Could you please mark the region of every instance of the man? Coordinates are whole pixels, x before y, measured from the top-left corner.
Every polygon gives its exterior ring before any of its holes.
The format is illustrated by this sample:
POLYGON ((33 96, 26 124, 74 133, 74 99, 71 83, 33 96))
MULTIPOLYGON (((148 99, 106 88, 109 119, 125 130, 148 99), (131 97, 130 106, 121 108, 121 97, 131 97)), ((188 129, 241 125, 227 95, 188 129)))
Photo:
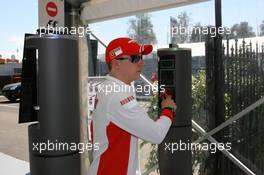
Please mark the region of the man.
POLYGON ((109 43, 106 49, 105 58, 111 73, 102 84, 101 83, 99 88, 101 92, 97 93, 98 101, 93 116, 93 122, 92 133, 93 143, 99 143, 99 150, 94 151, 93 161, 89 170, 91 175, 134 175, 139 174, 138 145, 138 138, 157 144, 161 143, 168 131, 173 119, 173 110, 176 109, 176 105, 172 99, 168 96, 164 101, 163 99, 161 106, 163 110, 159 119, 156 121, 151 120, 145 111, 140 108, 136 100, 135 94, 131 83, 135 80, 139 79, 144 63, 142 59, 142 55, 146 55, 152 52, 152 45, 141 45, 129 38, 117 38, 109 43))

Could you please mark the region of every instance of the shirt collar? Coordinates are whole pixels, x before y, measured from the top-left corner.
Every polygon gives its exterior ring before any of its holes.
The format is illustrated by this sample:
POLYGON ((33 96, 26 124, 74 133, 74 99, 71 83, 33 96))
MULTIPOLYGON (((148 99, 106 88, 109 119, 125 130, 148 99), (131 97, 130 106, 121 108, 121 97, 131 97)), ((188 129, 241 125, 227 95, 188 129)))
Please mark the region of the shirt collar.
MULTIPOLYGON (((132 86, 130 85, 129 85, 118 79, 108 74, 107 76, 106 74, 106 79, 112 81, 113 81, 121 85, 132 86)), ((133 84, 132 82, 131 84, 133 84)))

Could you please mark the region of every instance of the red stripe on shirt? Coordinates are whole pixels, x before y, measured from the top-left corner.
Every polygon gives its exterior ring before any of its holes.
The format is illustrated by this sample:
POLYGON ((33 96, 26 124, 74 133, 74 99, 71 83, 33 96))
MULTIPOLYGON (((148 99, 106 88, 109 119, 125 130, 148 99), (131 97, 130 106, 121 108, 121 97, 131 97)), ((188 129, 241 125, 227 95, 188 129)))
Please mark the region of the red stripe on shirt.
POLYGON ((94 143, 94 139, 93 134, 94 130, 93 132, 93 119, 90 124, 90 128, 91 138, 92 145, 94 143))
POLYGON ((97 175, 126 175, 128 170, 129 157, 130 149, 130 145, 131 135, 111 122, 110 123, 107 127, 106 131, 109 145, 105 152, 101 155, 97 173, 97 175))
POLYGON ((168 109, 163 109, 162 113, 160 114, 167 117, 172 121, 170 122, 173 122, 173 115, 174 115, 172 111, 168 109))

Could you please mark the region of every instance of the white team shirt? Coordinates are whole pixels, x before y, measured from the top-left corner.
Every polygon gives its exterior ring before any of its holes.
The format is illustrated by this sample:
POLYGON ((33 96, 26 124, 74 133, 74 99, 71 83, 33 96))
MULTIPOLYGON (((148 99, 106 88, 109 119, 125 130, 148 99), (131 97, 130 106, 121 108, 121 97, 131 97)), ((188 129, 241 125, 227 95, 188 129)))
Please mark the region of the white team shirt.
POLYGON ((93 143, 99 143, 99 149, 93 151, 93 157, 94 159, 89 170, 89 175, 139 175, 140 173, 139 169, 138 148, 138 138, 157 144, 161 143, 168 131, 171 124, 172 113, 167 111, 161 115, 157 121, 153 121, 139 105, 134 94, 132 87, 113 77, 108 75, 105 81, 100 86, 105 88, 100 89, 97 95, 98 101, 93 116, 93 125, 92 129, 93 137, 93 143))

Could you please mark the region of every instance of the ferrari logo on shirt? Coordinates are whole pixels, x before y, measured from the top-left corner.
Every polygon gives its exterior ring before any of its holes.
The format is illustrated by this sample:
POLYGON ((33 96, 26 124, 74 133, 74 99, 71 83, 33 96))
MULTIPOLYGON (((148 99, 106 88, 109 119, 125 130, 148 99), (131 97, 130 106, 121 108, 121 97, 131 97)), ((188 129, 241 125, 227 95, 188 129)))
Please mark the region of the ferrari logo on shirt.
POLYGON ((133 96, 130 96, 120 101, 120 103, 122 106, 130 102, 135 99, 133 96))

